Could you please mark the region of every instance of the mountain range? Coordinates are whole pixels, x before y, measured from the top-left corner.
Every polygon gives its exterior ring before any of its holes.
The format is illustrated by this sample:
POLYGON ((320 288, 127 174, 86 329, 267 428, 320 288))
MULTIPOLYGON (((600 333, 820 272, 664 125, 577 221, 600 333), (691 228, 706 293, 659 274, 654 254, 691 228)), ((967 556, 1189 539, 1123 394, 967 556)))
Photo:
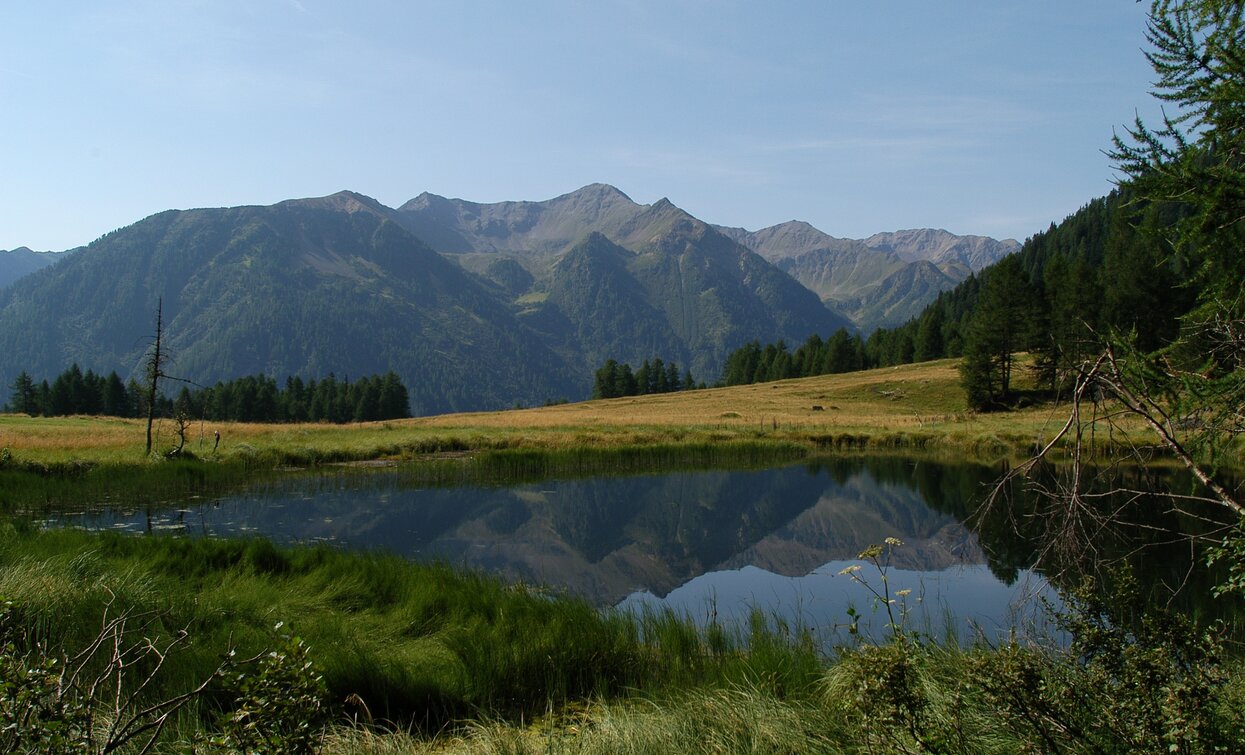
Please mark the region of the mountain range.
POLYGON ((791 221, 753 232, 738 228, 720 228, 723 233, 752 249, 816 293, 831 307, 848 317, 865 334, 881 327, 895 327, 918 315, 940 292, 951 288, 975 272, 1020 249, 1020 243, 1013 239, 1001 241, 981 236, 957 236, 944 230, 924 229, 880 233, 863 240, 835 238, 802 221, 791 221))
MULTIPOLYGON (((612 186, 594 184, 548 201, 481 204, 424 193, 395 209, 353 191, 262 206, 166 211, 105 235, 56 264, 45 264, 0 288, 0 377, 10 384, 21 369, 39 378, 57 374, 73 361, 84 368, 136 377, 153 334, 156 309, 162 304, 171 373, 200 384, 250 374, 348 377, 395 370, 410 388, 414 413, 480 409, 587 396, 595 368, 609 358, 636 364, 652 356, 687 367, 701 380, 716 380, 726 354, 749 340, 801 342, 811 335, 893 322, 1010 247, 1004 242, 932 231, 905 231, 860 241, 836 239, 795 221, 755 232, 708 225, 665 200, 640 205, 612 186)), ((0 254, 2 270, 52 261, 45 255, 19 250, 0 254)))
POLYGON ((36 252, 24 246, 13 250, 0 250, 0 289, 6 287, 17 280, 57 261, 65 256, 67 252, 52 253, 48 252, 36 252))

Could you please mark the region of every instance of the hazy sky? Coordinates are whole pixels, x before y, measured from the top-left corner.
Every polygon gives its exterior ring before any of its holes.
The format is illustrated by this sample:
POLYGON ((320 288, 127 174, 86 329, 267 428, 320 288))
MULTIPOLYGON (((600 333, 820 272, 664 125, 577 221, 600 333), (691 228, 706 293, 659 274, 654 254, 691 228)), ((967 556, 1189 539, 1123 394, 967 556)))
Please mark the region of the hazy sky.
POLYGON ((556 2, 330 2, 326 0, 120 0, 109 2, 4 2, 0 22, 0 249, 65 250, 163 209, 258 204, 353 189, 394 207, 425 191, 484 202, 551 198, 592 182, 609 182, 643 204, 665 197, 707 222, 758 228, 797 218, 843 238, 918 226, 1023 239, 1110 190, 1113 173, 1105 155, 1113 129, 1158 110, 1148 92, 1152 74, 1142 56, 1145 4, 1127 0, 831 0, 769 3, 660 0, 556 2))

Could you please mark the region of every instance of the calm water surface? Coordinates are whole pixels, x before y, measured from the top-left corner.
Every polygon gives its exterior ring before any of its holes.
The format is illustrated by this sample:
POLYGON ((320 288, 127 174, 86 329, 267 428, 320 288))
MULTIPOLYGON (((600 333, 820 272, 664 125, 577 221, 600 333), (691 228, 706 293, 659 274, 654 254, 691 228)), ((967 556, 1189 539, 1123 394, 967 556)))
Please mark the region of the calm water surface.
POLYGON ((907 626, 940 635, 950 630, 963 640, 1031 629, 1042 622, 1036 596, 1053 596, 1043 576, 1024 567, 1031 555, 1012 544, 998 550, 985 545, 963 523, 986 484, 998 475, 993 468, 872 459, 752 471, 683 472, 637 476, 563 480, 509 486, 417 487, 400 470, 313 477, 295 476, 232 496, 171 507, 136 510, 112 508, 53 519, 49 524, 141 532, 170 531, 216 537, 260 534, 279 542, 329 542, 351 549, 381 549, 419 560, 439 560, 582 596, 602 606, 670 606, 701 621, 745 621, 753 610, 808 627, 829 638, 843 634, 851 607, 863 615, 860 628, 879 630, 889 619, 869 589, 890 590, 894 611, 908 610, 907 626), (858 560, 860 551, 889 537, 903 541, 886 559, 886 580, 876 565, 858 560), (859 581, 841 573, 857 564, 859 581))

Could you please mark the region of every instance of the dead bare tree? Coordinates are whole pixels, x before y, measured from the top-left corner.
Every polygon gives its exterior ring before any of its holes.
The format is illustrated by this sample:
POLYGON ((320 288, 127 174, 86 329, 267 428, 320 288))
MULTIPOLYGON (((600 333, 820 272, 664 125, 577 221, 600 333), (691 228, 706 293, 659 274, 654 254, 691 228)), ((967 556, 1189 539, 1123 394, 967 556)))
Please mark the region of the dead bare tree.
POLYGON ((147 408, 146 443, 145 454, 150 457, 152 446, 152 431, 155 414, 159 380, 165 376, 163 371, 165 356, 162 345, 163 332, 162 317, 162 296, 158 300, 154 341, 154 345, 146 364, 147 392, 147 408))
POLYGON ((203 697, 208 688, 241 664, 254 664, 261 656, 238 662, 230 648, 214 671, 190 688, 167 697, 150 694, 160 679, 165 666, 190 640, 185 629, 168 634, 158 626, 158 613, 129 610, 114 613, 111 597, 102 612, 99 630, 86 646, 73 655, 57 655, 38 645, 23 658, 11 658, 15 645, 5 644, 5 658, 16 663, 4 707, 5 718, 15 724, 0 730, 0 747, 17 751, 39 751, 49 747, 58 751, 109 753, 121 750, 147 754, 155 747, 169 721, 189 704, 203 697))
MULTIPOLYGON (((153 344, 145 365, 145 374, 147 382, 147 414, 145 455, 150 456, 153 444, 153 428, 159 391, 159 381, 165 379, 194 384, 191 380, 170 375, 165 372, 166 363, 169 357, 163 341, 162 296, 158 300, 154 338, 153 344)), ((171 455, 179 455, 185 444, 185 431, 190 422, 189 417, 180 414, 175 418, 178 428, 179 444, 171 455)))

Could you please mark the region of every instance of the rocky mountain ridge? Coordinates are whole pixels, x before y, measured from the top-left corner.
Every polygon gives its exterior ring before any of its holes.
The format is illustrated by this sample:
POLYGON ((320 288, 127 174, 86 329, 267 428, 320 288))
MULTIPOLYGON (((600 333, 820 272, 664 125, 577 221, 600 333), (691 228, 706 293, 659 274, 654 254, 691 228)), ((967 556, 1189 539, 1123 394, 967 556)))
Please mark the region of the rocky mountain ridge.
MULTIPOLYGON (((410 230, 419 220, 355 192, 281 202, 271 206, 166 211, 107 234, 43 274, 28 276, 0 292, 0 377, 10 384, 20 370, 41 378, 57 374, 71 363, 100 372, 139 376, 158 303, 163 302, 166 340, 178 375, 201 384, 248 374, 319 376, 397 372, 411 390, 413 409, 419 413, 491 408, 588 397, 595 368, 607 357, 633 362, 658 356, 714 381, 728 352, 750 340, 779 337, 794 342, 851 325, 774 265, 667 202, 639 206, 609 187, 590 187, 553 203, 516 203, 510 208, 465 208, 472 222, 447 229, 463 238, 495 240, 498 251, 438 252, 410 230), (484 275, 457 261, 465 255, 491 260, 484 275)), ((454 236, 423 231, 443 245, 454 236)))

